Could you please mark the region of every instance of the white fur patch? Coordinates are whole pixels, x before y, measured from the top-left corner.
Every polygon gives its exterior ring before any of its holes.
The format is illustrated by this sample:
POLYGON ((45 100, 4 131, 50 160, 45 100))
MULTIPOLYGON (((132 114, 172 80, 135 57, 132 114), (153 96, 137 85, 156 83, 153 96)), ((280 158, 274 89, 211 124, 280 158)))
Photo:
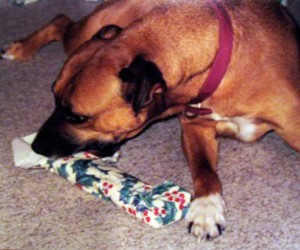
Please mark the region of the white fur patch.
POLYGON ((213 194, 215 195, 210 195, 206 197, 197 198, 192 202, 187 215, 186 219, 189 224, 193 223, 191 227, 191 233, 200 241, 204 240, 208 237, 214 238, 220 235, 220 228, 224 229, 226 224, 225 216, 226 210, 225 202, 220 194, 213 194))
POLYGON ((250 141, 254 139, 257 131, 255 123, 250 119, 247 119, 242 117, 238 117, 233 119, 234 123, 236 123, 237 124, 239 128, 239 132, 237 133, 237 137, 241 140, 246 141, 250 141))
POLYGON ((232 117, 232 118, 220 116, 219 114, 215 113, 214 113, 210 115, 210 118, 217 122, 226 122, 228 126, 239 140, 241 140, 247 142, 253 141, 256 137, 257 127, 254 120, 250 118, 242 117, 232 117))
POLYGON ((224 117, 214 112, 214 113, 211 114, 210 117, 212 119, 215 121, 230 121, 230 119, 226 117, 224 117))
POLYGON ((7 53, 3 54, 0 56, 4 59, 11 60, 15 60, 15 56, 14 55, 6 54, 7 53))

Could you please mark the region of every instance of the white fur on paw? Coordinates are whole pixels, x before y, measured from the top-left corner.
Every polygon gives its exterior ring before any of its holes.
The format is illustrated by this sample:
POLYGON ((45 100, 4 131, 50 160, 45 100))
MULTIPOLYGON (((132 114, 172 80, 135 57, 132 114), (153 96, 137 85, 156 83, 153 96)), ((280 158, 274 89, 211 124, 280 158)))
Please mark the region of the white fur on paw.
POLYGON ((10 54, 5 53, 0 56, 4 59, 11 60, 15 60, 15 56, 10 54))
POLYGON ((226 208, 224 200, 220 194, 214 194, 205 197, 197 198, 192 202, 186 217, 186 219, 189 225, 189 231, 200 241, 207 239, 218 237, 222 232, 225 228, 226 222, 225 218, 226 208))

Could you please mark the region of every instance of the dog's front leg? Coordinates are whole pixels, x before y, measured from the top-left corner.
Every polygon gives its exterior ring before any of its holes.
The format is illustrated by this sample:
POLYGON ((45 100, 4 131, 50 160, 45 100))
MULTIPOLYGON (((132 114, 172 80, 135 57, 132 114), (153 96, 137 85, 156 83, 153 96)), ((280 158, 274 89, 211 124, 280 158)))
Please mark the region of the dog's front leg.
POLYGON ((182 132, 182 139, 183 149, 191 171, 194 187, 194 199, 186 217, 189 224, 189 232, 193 234, 200 241, 206 239, 214 238, 220 235, 225 228, 225 204, 221 195, 222 190, 220 181, 217 175, 216 171, 218 148, 218 143, 216 139, 216 133, 214 123, 205 122, 200 124, 197 120, 189 120, 186 118, 181 118, 182 132))

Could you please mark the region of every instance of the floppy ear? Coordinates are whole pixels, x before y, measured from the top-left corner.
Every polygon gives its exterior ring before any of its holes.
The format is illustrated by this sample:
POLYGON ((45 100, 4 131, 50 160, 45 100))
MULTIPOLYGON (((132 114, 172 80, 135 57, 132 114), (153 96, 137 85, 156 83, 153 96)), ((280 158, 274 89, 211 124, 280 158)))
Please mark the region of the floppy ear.
POLYGON ((135 113, 138 113, 140 109, 147 106, 154 101, 154 97, 158 94, 162 94, 166 89, 166 85, 161 72, 158 68, 153 62, 147 61, 141 56, 136 56, 128 68, 124 68, 119 72, 119 76, 123 82, 122 90, 125 100, 132 104, 134 109, 135 113))
POLYGON ((123 29, 120 27, 116 25, 111 24, 103 27, 91 38, 94 40, 105 40, 109 41, 112 40, 119 35, 119 34, 123 29))

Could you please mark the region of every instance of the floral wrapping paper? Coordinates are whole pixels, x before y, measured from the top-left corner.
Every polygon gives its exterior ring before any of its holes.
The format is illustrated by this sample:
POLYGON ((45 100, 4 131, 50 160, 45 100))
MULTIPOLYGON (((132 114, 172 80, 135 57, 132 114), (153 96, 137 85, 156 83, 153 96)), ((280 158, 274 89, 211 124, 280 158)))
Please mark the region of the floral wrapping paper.
POLYGON ((158 228, 172 223, 181 219, 186 215, 191 199, 191 194, 168 180, 162 184, 153 187, 148 184, 144 183, 135 177, 118 169, 116 166, 88 153, 79 153, 67 158, 61 158, 54 161, 49 159, 42 163, 41 167, 45 168, 59 175, 75 185, 79 188, 99 198, 112 202, 126 212, 135 217, 139 220, 155 228, 158 228))

